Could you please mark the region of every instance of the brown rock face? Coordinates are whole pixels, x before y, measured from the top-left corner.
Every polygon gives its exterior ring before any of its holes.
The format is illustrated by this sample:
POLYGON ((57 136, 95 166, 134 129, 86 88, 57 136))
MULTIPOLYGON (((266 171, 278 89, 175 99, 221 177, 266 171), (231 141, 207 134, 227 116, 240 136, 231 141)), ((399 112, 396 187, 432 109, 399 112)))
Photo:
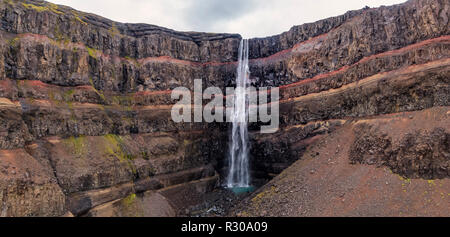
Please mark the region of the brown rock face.
POLYGON ((59 186, 50 166, 45 163, 41 163, 22 149, 14 150, 2 150, 0 153, 1 166, 0 167, 0 190, 1 210, 0 214, 2 217, 9 216, 36 216, 51 215, 58 216, 64 214, 65 204, 65 197, 59 186))
MULTIPOLYGON (((170 216, 182 214, 188 208, 204 202, 204 194, 215 188, 226 170, 228 131, 225 123, 175 123, 170 115, 172 105, 171 90, 180 85, 192 89, 194 79, 203 79, 203 87, 214 86, 221 88, 235 85, 239 35, 180 32, 152 25, 119 23, 94 15, 39 0, 0 1, 0 161, 0 216, 170 216)), ((280 86, 280 129, 274 134, 258 134, 260 123, 250 124, 252 176, 256 183, 265 182, 293 164, 291 168, 259 191, 245 211, 249 215, 409 215, 416 212, 425 215, 450 215, 448 210, 430 206, 430 213, 424 213, 417 195, 408 199, 395 188, 385 187, 384 182, 401 184, 396 175, 402 175, 404 180, 411 180, 410 193, 429 191, 425 179, 435 180, 444 186, 427 198, 437 201, 448 185, 449 171, 448 107, 450 103, 450 51, 449 2, 444 0, 411 0, 403 4, 373 9, 363 9, 313 23, 296 26, 277 36, 249 40, 252 85, 259 86, 280 86), (282 190, 298 191, 291 182, 308 185, 307 190, 324 198, 309 199, 304 196, 293 196, 293 201, 302 199, 301 208, 292 202, 285 207, 273 204, 283 196, 279 193, 264 196, 274 183, 282 190), (387 192, 408 210, 391 209, 394 204, 383 197, 387 192), (356 206, 351 210, 335 202, 339 199, 353 200, 356 206), (393 212, 379 212, 369 203, 376 203, 393 212), (265 213, 255 211, 259 204, 264 207, 273 206, 265 213), (335 161, 340 163, 338 167, 321 165, 335 161), (356 178, 364 179, 361 183, 371 189, 356 185, 356 178), (322 142, 334 144, 336 138, 336 146, 321 146, 322 142), (328 195, 327 188, 341 190, 328 195), (378 179, 369 182, 370 175, 378 179)))
MULTIPOLYGON (((400 140, 393 144, 393 141, 384 134, 380 134, 380 129, 375 130, 368 126, 362 125, 356 128, 356 132, 357 138, 350 149, 349 158, 353 163, 375 164, 388 166, 394 172, 410 178, 437 179, 441 179, 449 176, 449 168, 450 163, 449 150, 449 134, 444 127, 436 127, 430 130, 417 130, 412 133, 408 133, 400 140)), ((450 124, 443 124, 446 126, 450 124)))

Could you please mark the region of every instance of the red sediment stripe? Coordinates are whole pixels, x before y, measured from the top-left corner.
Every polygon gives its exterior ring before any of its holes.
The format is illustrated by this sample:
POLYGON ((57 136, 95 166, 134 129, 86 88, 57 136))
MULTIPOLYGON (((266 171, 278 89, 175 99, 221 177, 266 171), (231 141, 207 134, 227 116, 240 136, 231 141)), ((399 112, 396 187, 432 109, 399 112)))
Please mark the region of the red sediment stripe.
POLYGON ((332 76, 346 71, 351 67, 357 64, 357 63, 350 66, 345 66, 338 69, 337 70, 326 73, 320 74, 311 78, 309 78, 302 80, 301 81, 285 85, 280 86, 279 88, 281 89, 285 89, 287 88, 305 84, 307 83, 332 76))
MULTIPOLYGON (((16 82, 23 83, 24 83, 25 86, 29 86, 39 88, 68 88, 70 87, 66 87, 50 84, 37 80, 21 80, 16 82)), ((94 88, 90 85, 80 85, 82 86, 77 86, 71 87, 75 89, 88 90, 94 90, 94 88)))
POLYGON ((11 85, 11 84, 13 81, 9 79, 5 78, 7 79, 1 80, 0 81, 0 87, 8 89, 11 85))
POLYGON ((269 56, 250 60, 251 63, 258 63, 262 62, 265 63, 276 60, 282 59, 292 54, 292 52, 301 47, 308 44, 315 43, 321 40, 324 40, 328 34, 329 33, 326 33, 322 34, 304 41, 300 42, 296 44, 292 47, 278 52, 269 56))
MULTIPOLYGON (((4 80, 0 80, 0 87, 8 89, 10 89, 12 85, 13 82, 15 86, 16 81, 17 82, 22 84, 22 86, 30 87, 38 89, 40 88, 59 89, 70 88, 80 90, 90 90, 94 91, 95 90, 93 86, 89 85, 84 85, 71 87, 67 87, 50 84, 37 80, 16 80, 6 79, 4 80)), ((156 95, 165 94, 169 94, 173 91, 171 90, 166 90, 162 91, 145 91, 133 93, 135 96, 156 95)))
MULTIPOLYGON (((116 56, 104 54, 101 50, 96 50, 99 56, 103 58, 113 59, 118 59, 126 61, 133 61, 135 60, 140 63, 148 63, 152 62, 165 63, 171 63, 184 65, 191 66, 213 66, 230 65, 238 63, 236 62, 214 62, 216 61, 208 62, 196 62, 192 61, 173 58, 169 56, 150 57, 139 59, 131 59, 123 57, 116 56)), ((29 38, 36 39, 42 41, 48 42, 55 41, 47 36, 38 34, 30 33, 25 33, 21 34, 18 34, 18 37, 23 38, 29 38)), ((70 42, 69 45, 72 46, 76 46, 80 48, 86 48, 88 47, 81 43, 74 43, 70 42)))
MULTIPOLYGON (((176 59, 169 56, 161 56, 159 57, 150 57, 141 59, 137 59, 139 63, 148 63, 152 62, 167 63, 172 63, 185 65, 190 66, 212 66, 233 65, 238 63, 236 61, 230 62, 197 62, 190 61, 186 60, 176 59)), ((262 62, 264 63, 283 58, 283 57, 291 55, 293 51, 305 45, 318 42, 325 39, 328 33, 320 35, 305 41, 298 43, 291 48, 280 51, 272 55, 266 57, 254 59, 249 60, 252 63, 257 63, 262 62)), ((362 59, 357 63, 352 65, 356 65, 359 63, 363 63, 367 61, 377 57, 381 57, 402 52, 408 50, 426 45, 432 43, 441 42, 449 40, 450 36, 443 36, 436 38, 427 40, 411 45, 407 46, 403 48, 382 53, 375 55, 369 56, 362 59)), ((341 70, 346 71, 350 66, 344 66, 343 68, 336 70, 336 73, 341 70)), ((327 76, 328 75, 323 75, 322 78, 327 76)))
POLYGON ((30 33, 22 33, 24 34, 19 34, 18 37, 29 38, 39 39, 42 40, 48 41, 52 40, 45 35, 30 33))
POLYGON ((50 87, 54 87, 54 86, 43 82, 38 80, 30 80, 28 81, 21 81, 23 82, 27 85, 29 86, 36 87, 41 87, 39 88, 48 87, 46 88, 50 87))
MULTIPOLYGON (((406 46, 402 48, 385 52, 378 54, 365 57, 354 64, 344 66, 334 71, 324 73, 290 84, 280 86, 279 89, 284 89, 301 85, 314 81, 333 76, 345 72, 350 68, 373 59, 398 54, 413 49, 421 47, 429 44, 448 41, 450 40, 450 35, 446 35, 439 37, 422 41, 418 43, 406 46)), ((236 64, 238 62, 204 62, 204 63, 178 59, 173 58, 169 56, 162 56, 158 57, 150 57, 136 60, 140 63, 156 62, 163 63, 172 63, 190 66, 216 66, 236 64)), ((292 53, 295 50, 307 44, 314 43, 325 38, 328 33, 320 35, 299 43, 288 49, 283 50, 267 57, 249 60, 253 63, 258 62, 265 62, 281 58, 292 53)), ((172 90, 166 90, 164 91, 136 92, 136 95, 170 94, 172 90)), ((26 33, 18 36, 31 37, 46 40, 52 40, 47 37, 48 36, 30 33, 26 33)), ((98 51, 102 57, 117 59, 127 60, 129 59, 115 56, 112 57, 104 54, 102 52, 98 51)), ((80 43, 75 43, 81 47, 87 47, 80 43)), ((81 86, 87 88, 90 86, 81 86)))
MULTIPOLYGON (((446 59, 441 59, 418 65, 412 65, 410 66, 397 69, 391 71, 383 72, 369 76, 364 78, 365 79, 371 78, 377 76, 385 77, 389 75, 390 74, 399 75, 408 73, 414 70, 427 69, 428 69, 434 65, 448 65, 450 58, 444 58, 446 59)), ((279 100, 280 103, 283 103, 293 101, 297 98, 299 98, 308 95, 301 95, 303 96, 288 98, 283 100, 279 100)), ((333 89, 323 91, 324 93, 333 89)), ((354 82, 352 83, 346 85, 348 85, 353 84, 358 82, 354 82)), ((313 94, 321 94, 319 93, 310 93, 313 94)), ((338 90, 339 88, 334 89, 338 90)), ((388 77, 391 78, 393 77, 388 77)))
POLYGON ((67 87, 50 84, 37 80, 14 80, 6 78, 5 80, 0 80, 0 87, 4 88, 9 89, 14 85, 16 85, 16 83, 19 83, 19 86, 22 86, 30 88, 41 89, 59 89, 70 88, 82 90, 94 90, 93 86, 88 85, 84 85, 71 87, 67 87))
POLYGON ((309 78, 293 83, 281 86, 278 88, 283 89, 296 86, 305 84, 314 81, 333 76, 337 74, 344 73, 350 68, 369 61, 374 59, 388 56, 402 53, 403 52, 422 47, 434 43, 450 41, 450 35, 440 37, 422 41, 418 43, 414 44, 398 49, 385 52, 378 54, 365 57, 359 61, 351 65, 347 65, 340 68, 334 71, 329 72, 317 75, 311 78, 309 78))
MULTIPOLYGON (((201 67, 206 66, 217 66, 230 65, 234 65, 238 63, 237 61, 227 62, 219 62, 215 61, 207 62, 195 62, 187 60, 176 59, 169 56, 161 56, 159 57, 149 57, 141 59, 138 59, 138 62, 143 64, 152 62, 167 63, 173 63, 185 65, 190 66, 197 66, 201 67)), ((327 33, 317 36, 305 41, 298 43, 291 48, 286 49, 278 52, 269 56, 250 60, 251 63, 266 62, 283 58, 283 57, 291 54, 295 50, 307 44, 314 43, 319 40, 323 40, 327 35, 327 33)))

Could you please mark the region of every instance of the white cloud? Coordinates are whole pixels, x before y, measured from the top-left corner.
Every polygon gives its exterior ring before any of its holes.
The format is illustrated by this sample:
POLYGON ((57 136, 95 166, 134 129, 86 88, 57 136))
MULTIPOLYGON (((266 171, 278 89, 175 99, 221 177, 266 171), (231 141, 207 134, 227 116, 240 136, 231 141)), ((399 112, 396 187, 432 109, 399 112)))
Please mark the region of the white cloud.
POLYGON ((376 7, 383 5, 391 5, 405 2, 405 0, 289 0, 75 0, 49 0, 53 3, 67 5, 82 11, 94 13, 116 21, 132 23, 148 23, 182 31, 194 31, 228 33, 238 33, 246 37, 262 37, 277 34, 289 30, 292 26, 315 21, 329 17, 342 14, 349 10, 361 9, 365 6, 376 7))

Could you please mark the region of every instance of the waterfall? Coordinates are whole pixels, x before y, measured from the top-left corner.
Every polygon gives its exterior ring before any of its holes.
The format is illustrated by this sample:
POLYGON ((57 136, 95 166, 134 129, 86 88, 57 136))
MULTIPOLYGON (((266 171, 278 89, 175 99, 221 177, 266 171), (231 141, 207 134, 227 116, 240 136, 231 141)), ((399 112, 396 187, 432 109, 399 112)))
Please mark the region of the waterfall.
POLYGON ((227 182, 227 186, 230 188, 240 188, 249 187, 250 183, 249 166, 249 157, 248 134, 247 122, 248 114, 248 100, 246 90, 249 83, 249 77, 250 73, 248 63, 249 50, 248 49, 248 39, 242 39, 239 48, 239 59, 237 71, 236 86, 234 97, 234 107, 232 115, 232 124, 231 137, 229 149, 229 158, 228 162, 229 172, 227 182))

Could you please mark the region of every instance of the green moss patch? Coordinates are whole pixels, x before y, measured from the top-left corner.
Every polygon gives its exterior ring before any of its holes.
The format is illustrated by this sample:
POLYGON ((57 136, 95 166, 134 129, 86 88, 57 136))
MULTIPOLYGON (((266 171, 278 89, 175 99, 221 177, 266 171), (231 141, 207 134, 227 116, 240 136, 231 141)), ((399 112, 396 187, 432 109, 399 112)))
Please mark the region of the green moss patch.
POLYGON ((131 194, 126 197, 122 200, 122 204, 126 206, 130 206, 131 205, 135 202, 136 196, 136 194, 132 193, 134 194, 131 194))
POLYGON ((80 14, 79 16, 79 12, 72 10, 72 13, 74 17, 74 20, 84 25, 87 25, 87 23, 81 19, 80 14))
POLYGON ((58 6, 56 4, 48 3, 48 4, 43 6, 37 5, 32 4, 22 3, 23 6, 28 9, 32 9, 38 12, 49 11, 50 11, 57 14, 62 14, 64 13, 58 10, 58 6))
POLYGON ((71 102, 73 100, 72 97, 75 92, 75 90, 73 89, 71 89, 69 90, 65 92, 64 91, 63 97, 64 101, 69 102, 71 102))
POLYGON ((20 39, 18 38, 20 37, 16 37, 14 38, 10 40, 9 40, 8 44, 12 47, 16 47, 17 46, 20 39))
POLYGON ((86 153, 86 138, 85 136, 81 136, 75 137, 76 136, 71 136, 71 137, 67 139, 64 141, 67 146, 72 152, 74 154, 78 156, 84 156, 86 153))
POLYGON ((131 160, 135 159, 135 156, 123 150, 124 146, 124 142, 122 137, 118 135, 113 134, 109 134, 107 135, 103 135, 106 140, 106 152, 111 155, 117 157, 120 161, 124 161, 131 160))
POLYGON ((14 5, 16 3, 12 0, 3 0, 3 4, 4 3, 11 5, 14 5))
POLYGON ((121 136, 113 134, 109 134, 103 136, 105 140, 105 153, 110 156, 113 157, 117 158, 120 162, 126 162, 130 168, 133 174, 137 173, 136 169, 132 161, 136 158, 136 156, 124 150, 125 147, 123 139, 121 136))
POLYGON ((118 35, 120 35, 120 32, 117 28, 114 22, 113 21, 111 28, 110 27, 109 31, 113 36, 118 35))
POLYGON ((128 61, 128 62, 133 64, 134 65, 138 67, 141 67, 142 66, 136 58, 133 58, 129 56, 125 56, 124 59, 128 61))
POLYGON ((89 80, 90 84, 99 97, 104 101, 106 101, 106 99, 103 93, 102 93, 95 88, 94 83, 92 78, 89 78, 89 80))

